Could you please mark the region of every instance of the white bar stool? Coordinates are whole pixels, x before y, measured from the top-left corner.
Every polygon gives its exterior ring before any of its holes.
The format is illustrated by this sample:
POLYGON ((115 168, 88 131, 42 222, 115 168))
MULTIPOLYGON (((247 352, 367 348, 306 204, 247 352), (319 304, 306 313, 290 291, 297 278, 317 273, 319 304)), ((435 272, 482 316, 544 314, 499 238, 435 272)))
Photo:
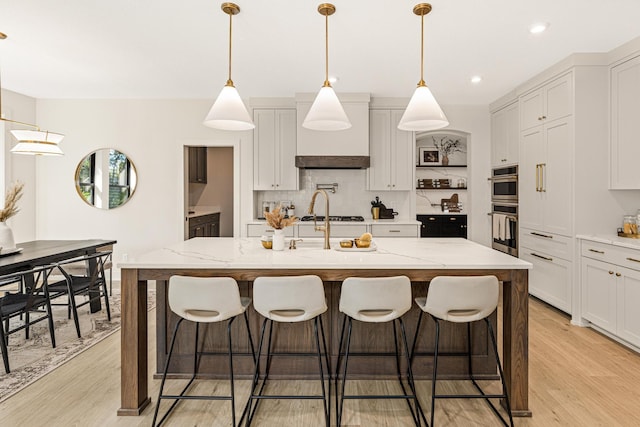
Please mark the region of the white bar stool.
POLYGON ((339 310, 345 314, 342 324, 341 331, 335 383, 336 393, 337 423, 340 427, 344 404, 344 399, 405 399, 417 427, 421 425, 420 416, 427 424, 415 392, 415 387, 410 363, 409 352, 404 325, 401 316, 411 309, 411 284, 409 278, 405 276, 365 278, 349 277, 342 282, 339 310), (345 389, 349 356, 382 355, 395 356, 398 378, 403 394, 393 395, 345 395, 345 389), (370 323, 381 323, 392 322, 395 348, 395 353, 350 353, 350 346, 353 320, 370 323), (402 336, 403 349, 408 367, 408 375, 409 393, 402 381, 401 366, 397 335, 396 322, 400 325, 402 336), (342 386, 339 390, 339 375, 342 359, 342 354, 345 354, 342 375, 342 386), (348 322, 348 327, 345 352, 343 353, 343 344, 345 333, 345 327, 348 322), (410 401, 414 403, 413 408, 410 401))
POLYGON ((503 371, 499 359, 495 336, 489 317, 497 308, 499 296, 499 282, 495 276, 438 276, 431 280, 428 289, 427 296, 414 299, 421 310, 418 321, 412 349, 411 361, 416 356, 415 347, 423 313, 428 313, 435 322, 436 329, 433 371, 431 410, 431 427, 434 427, 434 417, 435 399, 482 398, 486 401, 505 426, 514 425, 506 386, 503 371), (458 395, 436 394, 436 382, 439 340, 440 320, 458 323, 467 323, 467 343, 468 369, 470 379, 480 394, 471 395, 463 394, 458 395), (472 373, 471 352, 471 322, 484 320, 489 332, 502 384, 503 394, 486 394, 477 383, 472 373), (509 418, 509 424, 490 400, 490 398, 504 398, 509 418))
POLYGON ((253 286, 254 309, 264 317, 258 350, 256 368, 249 399, 245 411, 247 415, 246 427, 251 424, 259 403, 263 399, 322 399, 326 425, 330 427, 330 367, 326 342, 321 316, 328 309, 325 296, 323 282, 318 276, 312 275, 299 276, 259 277, 255 279, 253 286), (322 395, 264 395, 263 391, 268 379, 271 362, 273 355, 304 356, 317 355, 322 395), (282 352, 274 353, 272 350, 273 322, 290 323, 304 322, 313 320, 316 349, 316 353, 289 353, 282 352), (265 336, 267 325, 269 325, 269 338, 267 346, 267 357, 265 374, 261 387, 257 390, 260 371, 260 357, 265 336), (320 329, 329 384, 326 388, 318 328, 320 329), (257 404, 252 408, 252 404, 255 399, 257 404))
POLYGON ((231 329, 232 323, 238 315, 243 314, 248 333, 252 356, 255 364, 255 352, 248 321, 246 310, 252 299, 240 296, 237 282, 233 278, 223 277, 199 277, 171 276, 169 281, 168 296, 168 303, 171 311, 180 317, 175 327, 171 341, 169 353, 165 365, 152 425, 155 427, 161 400, 166 399, 176 400, 162 417, 157 425, 162 424, 181 399, 200 400, 229 400, 231 404, 232 424, 236 426, 232 343, 231 338, 231 329), (179 327, 185 319, 196 323, 196 329, 194 353, 193 375, 188 383, 178 395, 163 395, 163 390, 179 327), (230 396, 206 396, 184 395, 195 379, 197 372, 201 355, 228 355, 230 383, 230 396), (198 351, 199 323, 209 323, 220 322, 228 320, 227 326, 228 348, 228 353, 206 353, 198 351))

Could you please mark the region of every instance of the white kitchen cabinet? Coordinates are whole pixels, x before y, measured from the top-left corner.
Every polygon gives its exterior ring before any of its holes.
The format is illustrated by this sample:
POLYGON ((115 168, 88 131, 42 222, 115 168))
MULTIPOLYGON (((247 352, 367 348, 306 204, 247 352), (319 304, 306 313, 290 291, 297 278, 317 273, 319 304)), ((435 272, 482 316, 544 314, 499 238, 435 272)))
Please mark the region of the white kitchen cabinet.
POLYGON ((413 189, 413 169, 414 159, 413 148, 415 144, 413 132, 399 130, 397 126, 404 112, 403 110, 374 109, 370 111, 370 167, 368 171, 369 191, 409 191, 413 189))
POLYGON ((553 233, 568 236, 572 236, 573 214, 572 196, 573 190, 573 122, 571 116, 556 121, 541 125, 523 132, 520 143, 521 153, 519 172, 519 183, 520 225, 525 228, 533 229, 548 233, 553 233))
POLYGON ((573 74, 569 72, 543 85, 520 97, 519 105, 520 115, 520 130, 526 130, 573 114, 573 74))
POLYGON ((560 258, 552 254, 543 252, 533 248, 525 247, 521 247, 519 251, 520 258, 533 264, 533 268, 530 272, 529 277, 529 293, 534 296, 568 313, 571 313, 572 305, 572 288, 571 284, 572 274, 572 261, 560 258))
POLYGON ((519 138, 520 134, 519 119, 519 105, 517 100, 510 104, 496 111, 491 114, 491 150, 492 166, 496 167, 515 164, 518 164, 519 154, 519 138))
POLYGON ((370 231, 374 238, 385 237, 419 237, 419 224, 412 225, 410 224, 371 224, 371 231, 370 231))
POLYGON ((640 189, 640 168, 638 168, 638 160, 640 156, 640 105, 640 55, 610 68, 610 109, 611 113, 610 140, 610 189, 640 189))
POLYGON ((287 109, 262 108, 253 110, 255 127, 254 133, 254 190, 299 190, 299 175, 298 170, 295 166, 296 138, 296 109, 287 109))
POLYGON ((582 240, 581 265, 582 318, 587 320, 599 328, 635 346, 640 346, 640 311, 638 307, 640 303, 640 250, 630 249, 602 243, 582 240))

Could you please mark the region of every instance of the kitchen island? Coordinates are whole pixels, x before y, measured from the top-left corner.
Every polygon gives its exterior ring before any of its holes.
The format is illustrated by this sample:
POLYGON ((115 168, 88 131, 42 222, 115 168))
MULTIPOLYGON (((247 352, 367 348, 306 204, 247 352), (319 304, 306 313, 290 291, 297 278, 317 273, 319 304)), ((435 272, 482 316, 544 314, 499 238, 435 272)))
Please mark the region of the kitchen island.
MULTIPOLYGON (((252 281, 258 276, 316 274, 325 282, 329 309, 324 316, 332 358, 336 357, 339 322, 337 306, 341 281, 350 276, 368 277, 406 275, 412 281, 414 296, 425 295, 429 280, 438 275, 496 275, 502 282, 502 325, 503 361, 506 383, 510 393, 513 414, 517 416, 531 416, 528 406, 528 270, 532 264, 464 239, 438 239, 400 238, 375 240, 376 251, 337 251, 338 239, 331 241, 332 250, 322 250, 322 239, 307 239, 297 244, 298 249, 281 251, 264 250, 257 238, 196 238, 151 252, 119 265, 122 269, 121 400, 119 415, 138 415, 151 402, 148 395, 147 338, 147 281, 156 280, 158 300, 157 305, 158 365, 162 366, 166 352, 166 340, 175 318, 166 307, 166 285, 171 275, 230 276, 238 280, 242 295, 251 296, 252 281)), ((477 365, 490 378, 496 370, 488 362, 491 358, 486 345, 486 333, 479 329, 474 331, 474 373, 477 365), (485 343, 475 337, 484 337, 485 343)), ((378 332, 363 329, 358 345, 364 348, 389 348, 378 332)), ((278 341, 291 348, 300 349, 300 340, 307 334, 289 333, 286 324, 278 341)), ((459 329, 451 328, 448 333, 450 349, 463 350, 464 339, 459 329)), ((465 369, 462 359, 452 357, 448 367, 443 363, 448 376, 454 378, 465 369)), ((365 377, 378 374, 376 363, 369 363, 365 360, 359 373, 354 362, 355 374, 365 377)), ((418 349, 427 351, 433 335, 429 328, 423 328, 418 349)), ((431 357, 416 359, 416 374, 429 373, 431 357)), ((235 324, 236 349, 241 350, 248 348, 240 338, 247 335, 235 324)), ((284 377, 290 372, 305 374, 305 367, 291 364, 279 372, 284 377)), ((188 360, 192 339, 187 334, 184 338, 184 361, 188 360)), ((206 364, 203 359, 203 372, 215 376, 215 363, 206 364)), ((250 372, 250 358, 237 364, 240 371, 250 372)), ((257 333, 258 317, 254 312, 251 317, 254 337, 257 333)), ((406 320, 411 338, 416 323, 408 316, 406 320)), ((179 355, 171 366, 179 376, 181 360, 179 355)))

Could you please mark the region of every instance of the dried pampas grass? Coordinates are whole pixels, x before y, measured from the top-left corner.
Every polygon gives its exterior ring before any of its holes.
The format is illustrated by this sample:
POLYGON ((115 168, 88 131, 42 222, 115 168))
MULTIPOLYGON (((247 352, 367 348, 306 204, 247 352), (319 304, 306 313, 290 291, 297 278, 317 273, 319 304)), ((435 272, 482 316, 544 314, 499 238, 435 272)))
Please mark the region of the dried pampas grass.
POLYGON ((19 212, 19 208, 17 207, 17 203, 22 196, 22 191, 24 187, 24 183, 17 181, 7 190, 5 198, 5 207, 0 210, 0 222, 4 222, 15 215, 19 212))
POLYGON ((294 225, 297 221, 299 219, 295 216, 289 218, 285 218, 285 214, 281 212, 281 205, 279 205, 271 212, 264 212, 264 215, 269 226, 275 229, 282 229, 289 226, 294 225))

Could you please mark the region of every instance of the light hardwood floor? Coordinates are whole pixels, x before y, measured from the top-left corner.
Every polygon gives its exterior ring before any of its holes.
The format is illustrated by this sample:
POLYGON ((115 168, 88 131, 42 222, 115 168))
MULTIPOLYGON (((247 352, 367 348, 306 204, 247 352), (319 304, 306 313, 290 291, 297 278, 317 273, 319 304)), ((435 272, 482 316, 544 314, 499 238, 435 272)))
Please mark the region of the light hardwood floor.
MULTIPOLYGON (((533 299, 530 304, 530 385, 529 400, 533 418, 515 418, 515 426, 640 426, 640 356, 590 329, 571 326, 568 317, 533 299)), ((116 411, 119 407, 120 353, 120 335, 114 334, 4 402, 0 406, 0 426, 150 426, 154 406, 148 407, 141 417, 116 417, 116 411)), ((263 427, 324 426, 320 403, 312 401, 265 401, 262 405, 253 425, 263 427)), ((413 426, 404 402, 372 401, 350 401, 346 403, 343 425, 354 427, 389 426, 413 426)), ((500 424, 482 401, 452 401, 436 402, 436 426, 494 426, 500 424)), ((186 402, 180 404, 170 419, 169 426, 230 426, 229 402, 186 402)), ((288 382, 275 383, 272 392, 294 392, 301 388, 306 394, 318 386, 317 382, 288 382)), ((197 386, 199 392, 223 393, 228 390, 228 381, 200 381, 197 386)), ((368 392, 396 387, 396 382, 361 382, 352 385, 368 392)), ((419 381, 418 392, 428 417, 429 413, 430 381, 419 381)), ((248 394, 248 381, 239 381, 236 387, 240 412, 248 394)), ((154 403, 160 381, 150 379, 150 393, 154 403)), ((460 390, 461 385, 451 382, 443 382, 441 387, 460 390)), ((154 311, 149 313, 151 331, 155 328, 154 311)), ((154 366, 155 351, 149 351, 149 365, 154 366)), ((149 349, 155 349, 155 339, 152 335, 149 339, 149 349)), ((170 381, 172 388, 178 389, 180 381, 170 381)))

